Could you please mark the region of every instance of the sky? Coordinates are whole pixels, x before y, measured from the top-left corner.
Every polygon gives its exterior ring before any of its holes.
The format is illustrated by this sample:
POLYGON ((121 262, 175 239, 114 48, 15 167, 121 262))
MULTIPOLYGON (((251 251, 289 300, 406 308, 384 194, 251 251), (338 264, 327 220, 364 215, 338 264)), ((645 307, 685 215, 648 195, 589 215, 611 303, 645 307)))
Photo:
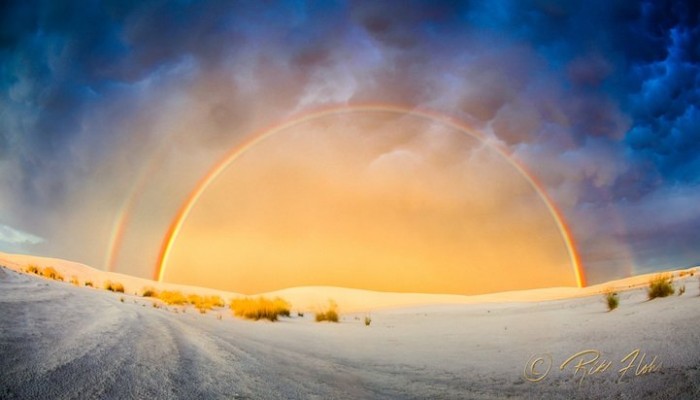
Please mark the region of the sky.
MULTIPOLYGON (((504 149, 536 179, 560 211, 576 245, 589 284, 628 275, 700 264, 700 39, 699 6, 693 1, 591 1, 409 1, 400 3, 379 1, 326 2, 108 1, 7 1, 0 8, 0 251, 60 257, 139 276, 151 276, 166 231, 184 200, 217 160, 258 131, 313 109, 368 103, 427 109, 464 122, 504 149)), ((428 130, 411 150, 427 157, 440 153, 428 130)), ((403 142, 387 143, 386 154, 406 150, 403 142)), ((347 151, 367 154, 361 136, 347 151)), ((455 151, 444 157, 468 157, 481 146, 473 143, 469 153, 455 151)), ((447 171, 440 177, 462 185, 459 176, 447 171)), ((194 225, 183 227, 183 238, 196 230, 194 225)), ((261 159, 276 158, 258 148, 261 159)), ((192 270, 206 270, 206 265, 192 265, 192 270)), ((403 180, 398 193, 411 187, 403 180)), ((509 187, 496 192, 506 196, 509 187)), ((474 176, 489 170, 485 165, 474 176)))

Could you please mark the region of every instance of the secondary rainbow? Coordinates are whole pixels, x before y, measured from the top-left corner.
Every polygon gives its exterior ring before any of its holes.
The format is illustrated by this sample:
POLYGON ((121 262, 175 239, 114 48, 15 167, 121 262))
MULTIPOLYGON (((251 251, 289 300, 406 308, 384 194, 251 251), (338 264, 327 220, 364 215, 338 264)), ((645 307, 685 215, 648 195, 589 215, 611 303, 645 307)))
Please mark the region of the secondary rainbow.
POLYGON ((422 108, 413 108, 392 104, 358 104, 327 107, 310 111, 287 119, 283 122, 259 131, 234 147, 218 161, 198 183, 185 200, 172 221, 163 239, 154 272, 154 280, 163 281, 166 273, 168 260, 174 244, 184 224, 195 205, 209 187, 239 156, 260 142, 284 130, 312 120, 335 114, 361 113, 390 113, 402 115, 408 115, 442 123, 480 141, 497 152, 525 178, 545 204, 554 220, 566 246, 573 269, 575 278, 578 286, 583 287, 586 283, 585 275, 570 231, 564 220, 563 216, 538 180, 521 164, 508 153, 506 149, 464 123, 452 117, 422 108))

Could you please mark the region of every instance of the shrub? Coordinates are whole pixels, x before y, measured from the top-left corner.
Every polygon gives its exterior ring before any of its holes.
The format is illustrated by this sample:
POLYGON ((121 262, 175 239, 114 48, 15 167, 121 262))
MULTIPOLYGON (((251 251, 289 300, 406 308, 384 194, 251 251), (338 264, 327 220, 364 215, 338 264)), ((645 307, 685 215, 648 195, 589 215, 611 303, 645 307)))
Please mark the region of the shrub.
POLYGON ((678 292, 678 296, 680 296, 684 294, 686 289, 684 284, 683 286, 679 287, 678 292))
POLYGON ((337 310, 337 305, 334 301, 330 300, 329 303, 328 308, 324 311, 317 312, 315 315, 316 322, 328 321, 331 322, 338 322, 339 316, 337 310))
POLYGON ((300 311, 298 311, 297 314, 298 317, 304 317, 304 313, 300 311))
POLYGON ((117 282, 106 281, 104 285, 105 289, 109 291, 116 292, 124 293, 124 287, 121 283, 117 282))
POLYGON ((369 326, 370 325, 372 320, 370 316, 365 316, 364 319, 365 326, 369 326))
POLYGON ((650 300, 659 297, 666 297, 674 293, 674 289, 672 284, 673 276, 665 274, 660 274, 655 277, 651 279, 649 283, 649 287, 647 291, 648 297, 650 300))
POLYGON ((41 271, 41 275, 45 277, 50 279, 63 281, 63 276, 59 273, 52 267, 46 267, 41 271))
POLYGON ((76 276, 72 276, 70 282, 72 284, 76 286, 79 286, 79 282, 77 277, 76 276))
POLYGON ((617 308, 619 304, 619 300, 618 295, 615 291, 611 290, 607 290, 604 294, 604 297, 609 311, 612 311, 617 308))
POLYGON ((187 299, 181 292, 177 291, 163 291, 158 294, 157 298, 158 298, 167 304, 172 305, 183 305, 187 303, 187 299))
POLYGON ((257 298, 249 298, 249 297, 233 299, 230 306, 235 316, 256 320, 265 319, 272 321, 276 321, 279 316, 290 316, 290 311, 291 305, 284 299, 277 297, 271 300, 261 296, 257 298))
POLYGON ((124 297, 120 297, 119 301, 120 299, 120 302, 124 303, 124 297))
POLYGON ((93 282, 91 281, 85 281, 84 284, 84 286, 89 287, 93 287, 93 282))
POLYGON ((187 301, 200 311, 200 313, 206 313, 206 311, 211 310, 215 307, 223 307, 224 303, 220 296, 216 295, 210 296, 202 296, 193 294, 188 296, 187 297, 187 301))
POLYGON ((29 264, 26 270, 28 273, 39 274, 40 274, 40 269, 38 266, 31 264, 29 264))
POLYGON ((142 297, 158 297, 158 294, 154 288, 150 287, 145 287, 147 288, 144 288, 142 293, 142 297))

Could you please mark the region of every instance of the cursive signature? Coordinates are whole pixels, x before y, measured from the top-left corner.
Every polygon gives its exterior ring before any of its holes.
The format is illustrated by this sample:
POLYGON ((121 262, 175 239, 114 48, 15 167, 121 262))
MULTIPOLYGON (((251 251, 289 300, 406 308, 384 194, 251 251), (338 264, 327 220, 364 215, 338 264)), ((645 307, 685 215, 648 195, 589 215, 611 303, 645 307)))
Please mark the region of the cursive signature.
MULTIPOLYGON (((658 360, 658 356, 649 357, 638 348, 633 350, 618 361, 602 357, 601 352, 594 349, 582 350, 565 359, 559 366, 559 371, 570 371, 574 380, 578 380, 580 386, 587 377, 615 372, 618 374, 618 383, 626 376, 639 376, 659 371, 662 366, 662 362, 658 360)), ((547 353, 542 355, 532 355, 525 365, 523 372, 524 379, 530 382, 539 382, 545 379, 551 371, 553 360, 551 354, 547 353)))

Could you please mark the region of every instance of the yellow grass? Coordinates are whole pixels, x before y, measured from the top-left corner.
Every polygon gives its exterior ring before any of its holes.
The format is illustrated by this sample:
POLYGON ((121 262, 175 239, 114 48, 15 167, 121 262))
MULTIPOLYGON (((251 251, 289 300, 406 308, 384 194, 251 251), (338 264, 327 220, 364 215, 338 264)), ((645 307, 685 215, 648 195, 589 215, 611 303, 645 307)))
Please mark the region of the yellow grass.
POLYGON ((672 284, 673 278, 672 274, 660 274, 652 278, 649 283, 649 287, 647 291, 648 296, 650 300, 659 297, 666 297, 673 294, 675 291, 672 284))
POLYGON ((156 296, 161 300, 167 304, 174 305, 183 305, 187 303, 187 299, 181 292, 177 291, 162 291, 156 296))
POLYGON ((105 289, 113 292, 117 292, 124 293, 124 286, 120 283, 118 282, 106 281, 104 285, 105 289))
POLYGON ((256 320, 265 319, 272 321, 276 321, 279 316, 289 316, 291 307, 290 303, 279 297, 277 297, 271 300, 261 296, 257 298, 249 298, 249 297, 233 299, 230 306, 235 316, 256 320))
POLYGON ((79 286, 79 282, 77 277, 74 275, 73 275, 70 280, 70 283, 76 286, 79 286))
POLYGON ((332 300, 330 300, 328 307, 325 311, 320 311, 315 314, 315 318, 316 322, 328 321, 331 322, 338 322, 339 316, 337 310, 337 304, 332 300))
POLYGON ((223 307, 224 303, 220 296, 216 295, 210 296, 201 296, 196 294, 192 294, 187 297, 188 302, 193 305, 201 312, 199 313, 205 313, 209 310, 211 310, 215 307, 223 307))
POLYGON ((59 273, 52 267, 47 267, 42 270, 40 270, 40 274, 45 277, 50 279, 63 281, 63 276, 59 273))
POLYGON ((29 266, 28 264, 26 271, 29 273, 40 274, 40 268, 36 265, 30 264, 29 266))

